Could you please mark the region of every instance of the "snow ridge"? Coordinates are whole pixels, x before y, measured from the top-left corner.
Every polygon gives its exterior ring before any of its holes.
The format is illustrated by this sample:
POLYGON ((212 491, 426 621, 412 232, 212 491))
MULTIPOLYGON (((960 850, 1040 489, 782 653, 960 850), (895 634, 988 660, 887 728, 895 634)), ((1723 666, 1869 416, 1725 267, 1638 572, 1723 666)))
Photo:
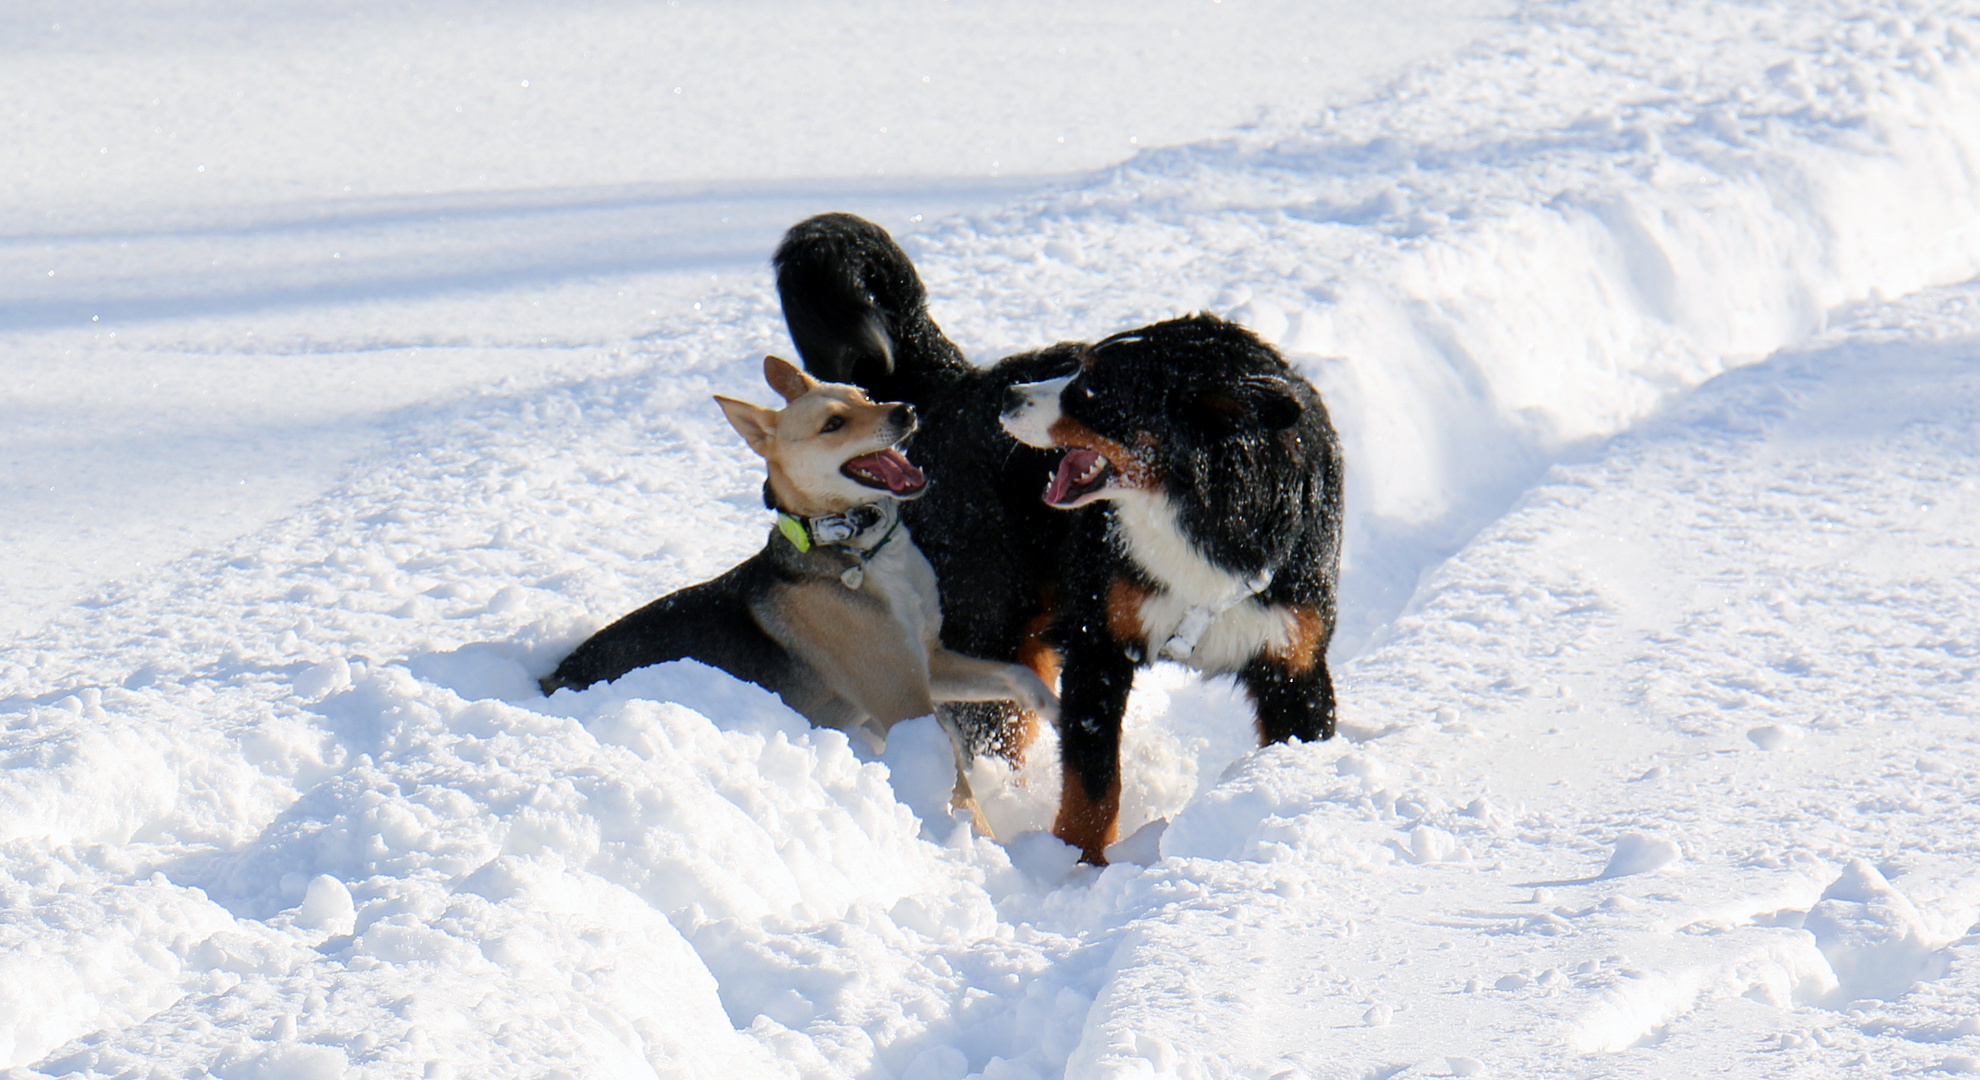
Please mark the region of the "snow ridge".
POLYGON ((1634 423, 1714 374, 1806 337, 1851 306, 1980 273, 1980 67, 1974 5, 1829 1, 1805 5, 1552 3, 1523 8, 1523 26, 1398 82, 1385 96, 1304 126, 1265 125, 1221 143, 1145 153, 1101 181, 915 238, 942 317, 968 341, 1024 344, 1041 324, 1088 336, 1197 307, 1233 314, 1290 352, 1321 388, 1347 437, 1353 516, 1341 651, 1352 654, 1405 603, 1421 572, 1498 514, 1551 463, 1634 423), (1009 267, 990 291, 979 280, 983 266, 1009 267))

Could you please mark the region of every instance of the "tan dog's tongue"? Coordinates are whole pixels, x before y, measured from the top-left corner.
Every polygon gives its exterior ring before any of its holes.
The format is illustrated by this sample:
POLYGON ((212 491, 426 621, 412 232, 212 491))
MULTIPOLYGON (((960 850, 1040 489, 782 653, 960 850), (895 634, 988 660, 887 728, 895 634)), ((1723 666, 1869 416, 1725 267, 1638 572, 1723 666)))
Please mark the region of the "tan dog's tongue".
POLYGON ((847 463, 847 468, 863 470, 877 476, 885 482, 891 493, 900 494, 915 491, 925 485, 925 475, 897 450, 891 449, 853 459, 847 463))

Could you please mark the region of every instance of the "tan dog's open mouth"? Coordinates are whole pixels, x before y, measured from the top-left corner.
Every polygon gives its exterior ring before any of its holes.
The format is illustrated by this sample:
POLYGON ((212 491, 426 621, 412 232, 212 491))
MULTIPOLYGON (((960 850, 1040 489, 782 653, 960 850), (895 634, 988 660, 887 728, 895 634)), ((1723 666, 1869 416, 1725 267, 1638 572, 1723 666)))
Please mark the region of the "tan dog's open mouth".
POLYGON ((885 490, 899 498, 909 498, 919 494, 926 485, 926 478, 922 471, 911 463, 897 447, 853 458, 842 465, 840 473, 864 486, 885 490))

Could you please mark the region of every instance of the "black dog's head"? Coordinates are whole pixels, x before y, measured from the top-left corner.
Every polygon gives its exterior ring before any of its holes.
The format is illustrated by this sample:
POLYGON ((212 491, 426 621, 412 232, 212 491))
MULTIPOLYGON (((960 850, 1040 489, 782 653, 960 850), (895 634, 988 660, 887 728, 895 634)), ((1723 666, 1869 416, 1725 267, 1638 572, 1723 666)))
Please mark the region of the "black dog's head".
POLYGON ((1067 510, 1105 499, 1166 496, 1198 538, 1227 537, 1240 548, 1252 548, 1240 536, 1247 528, 1297 528, 1333 469, 1334 436, 1317 392, 1272 349, 1244 327, 1201 313, 1116 335, 1085 348, 1078 371, 1068 377, 1011 387, 1002 420, 1006 430, 1026 445, 1067 450, 1043 492, 1047 504, 1067 510))
POLYGON ((1007 431, 1027 445, 1068 450, 1044 495, 1046 503, 1065 510, 1132 491, 1238 487, 1301 451, 1300 420, 1319 403, 1315 394, 1268 345, 1241 326, 1201 313, 1113 336, 1082 350, 1079 370, 1068 377, 1011 387, 1002 420, 1007 431))

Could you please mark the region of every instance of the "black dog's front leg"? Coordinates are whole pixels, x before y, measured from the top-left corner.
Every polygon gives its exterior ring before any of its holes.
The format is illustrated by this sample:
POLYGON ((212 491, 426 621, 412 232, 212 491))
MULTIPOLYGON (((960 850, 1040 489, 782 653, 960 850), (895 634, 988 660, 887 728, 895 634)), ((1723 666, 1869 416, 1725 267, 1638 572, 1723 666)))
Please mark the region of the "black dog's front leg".
POLYGON ((1119 749, 1121 728, 1136 665, 1104 630, 1096 626, 1076 629, 1065 645, 1065 665, 1061 678, 1061 718, 1062 800, 1053 828, 1054 835, 1081 850, 1083 862, 1106 866, 1105 848, 1117 838, 1120 795, 1119 749))
POLYGON ((1313 653, 1303 665, 1288 664, 1283 658, 1262 656, 1253 659, 1240 673, 1240 680, 1253 699, 1261 745, 1284 742, 1294 738, 1311 743, 1331 738, 1335 732, 1335 704, 1333 688, 1324 653, 1313 653))

